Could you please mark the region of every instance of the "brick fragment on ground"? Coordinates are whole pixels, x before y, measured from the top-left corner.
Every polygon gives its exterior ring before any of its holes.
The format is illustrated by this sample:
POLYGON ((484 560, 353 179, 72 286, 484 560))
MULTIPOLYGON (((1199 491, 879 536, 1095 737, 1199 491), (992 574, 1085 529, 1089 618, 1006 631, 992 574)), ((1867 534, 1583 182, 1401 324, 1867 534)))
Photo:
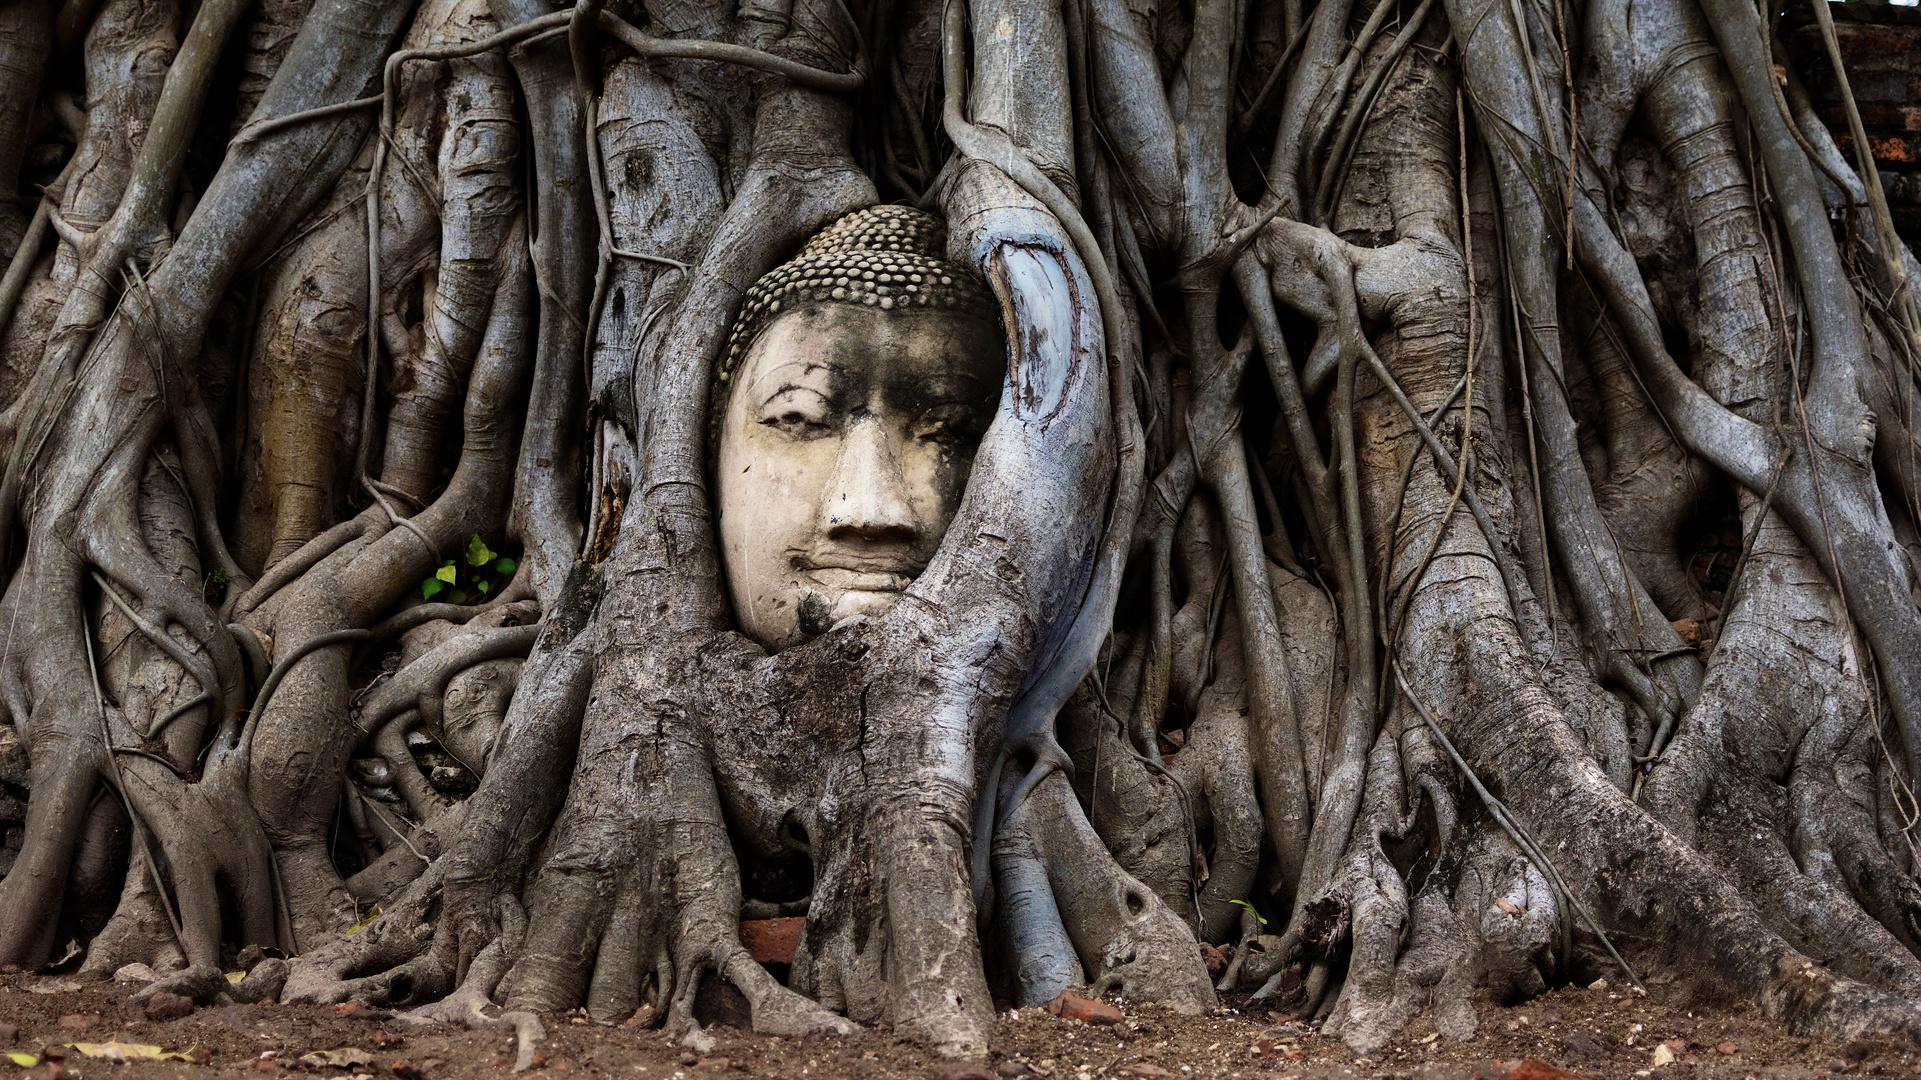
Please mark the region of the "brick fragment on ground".
POLYGON ((1527 1058, 1515 1065, 1506 1075, 1506 1080, 1579 1080, 1571 1074, 1537 1058, 1527 1058))
POLYGON ((148 1019, 159 1022, 171 1021, 190 1015, 195 1009, 194 1003, 190 998, 166 991, 158 991, 147 1000, 145 1007, 145 1013, 148 1019))
POLYGON ((351 1001, 333 1006, 335 1012, 344 1018, 372 1021, 380 1021, 389 1019, 394 1015, 391 1011, 377 1008, 360 1001, 351 1001))
POLYGON ((1201 943, 1199 948, 1210 979, 1217 979, 1229 964, 1229 958, 1220 948, 1206 943, 1201 943))
POLYGON ((1064 993, 1046 1005, 1046 1011, 1061 1018, 1099 1025, 1111 1025, 1120 1023, 1123 1017, 1119 1009, 1105 1002, 1064 993))

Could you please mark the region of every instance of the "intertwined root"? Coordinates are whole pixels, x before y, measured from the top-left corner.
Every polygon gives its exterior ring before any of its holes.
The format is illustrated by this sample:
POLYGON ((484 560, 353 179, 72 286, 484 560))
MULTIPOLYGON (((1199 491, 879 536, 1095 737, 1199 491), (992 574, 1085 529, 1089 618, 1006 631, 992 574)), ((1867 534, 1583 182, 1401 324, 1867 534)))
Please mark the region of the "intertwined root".
POLYGON ((43 2, 0 12, 0 182, 21 174, 37 99, 76 145, 33 218, 0 212, 0 238, 27 237, 0 289, 0 536, 10 537, 0 698, 34 769, 24 845, 0 888, 0 962, 39 963, 86 935, 90 971, 144 961, 189 996, 414 1004, 411 1020, 515 1027, 527 1065, 546 1010, 654 1016, 697 1042, 703 983, 732 986, 760 1031, 792 1035, 887 1023, 955 1056, 983 1052, 996 998, 1035 1004, 1077 985, 1199 1013, 1215 1002, 1196 939, 1234 947, 1220 989, 1254 989, 1371 1052, 1431 999, 1443 1035, 1468 1037, 1477 986, 1506 1002, 1625 963, 1657 988, 1746 995, 1808 1033, 1921 1032, 1921 905, 1911 833, 1921 680, 1912 574, 1914 317, 1888 271, 1913 259, 1830 228, 1824 199, 1860 189, 1749 4, 1557 7, 1456 0, 1301 5, 933 4, 552 11, 537 0, 247 6, 106 0, 74 41, 43 2), (746 287, 828 220, 893 199, 941 209, 955 260, 983 271, 1004 301, 1011 385, 942 553, 896 608, 770 658, 731 632, 714 542, 706 436, 712 367, 746 287), (807 934, 784 987, 737 940, 751 872, 807 864, 807 934), (487 597, 418 604, 475 542, 515 548, 521 565, 487 597), (420 736, 481 781, 456 805, 414 763, 420 736), (226 948, 251 941, 302 954, 226 984, 226 948), (209 94, 229 57, 243 73, 237 114, 209 94))

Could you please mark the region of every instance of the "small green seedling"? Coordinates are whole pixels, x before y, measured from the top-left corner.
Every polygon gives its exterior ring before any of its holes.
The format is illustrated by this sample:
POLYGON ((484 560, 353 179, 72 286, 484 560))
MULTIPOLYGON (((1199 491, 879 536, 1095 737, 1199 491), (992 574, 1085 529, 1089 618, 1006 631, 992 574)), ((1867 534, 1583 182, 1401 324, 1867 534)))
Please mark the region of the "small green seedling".
POLYGON ((421 583, 421 596, 425 599, 460 605, 467 604, 472 597, 489 595, 510 580, 517 569, 517 561, 493 551, 476 533, 468 542, 460 559, 448 559, 421 583))

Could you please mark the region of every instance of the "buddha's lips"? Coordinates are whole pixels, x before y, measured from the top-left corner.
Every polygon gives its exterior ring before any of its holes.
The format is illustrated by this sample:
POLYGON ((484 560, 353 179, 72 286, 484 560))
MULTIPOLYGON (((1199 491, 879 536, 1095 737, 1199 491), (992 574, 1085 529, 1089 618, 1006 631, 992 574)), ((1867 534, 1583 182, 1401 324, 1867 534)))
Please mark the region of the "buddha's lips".
POLYGON ((829 588, 852 592, 897 592, 905 590, 924 567, 896 558, 868 558, 830 554, 794 560, 796 568, 829 588))

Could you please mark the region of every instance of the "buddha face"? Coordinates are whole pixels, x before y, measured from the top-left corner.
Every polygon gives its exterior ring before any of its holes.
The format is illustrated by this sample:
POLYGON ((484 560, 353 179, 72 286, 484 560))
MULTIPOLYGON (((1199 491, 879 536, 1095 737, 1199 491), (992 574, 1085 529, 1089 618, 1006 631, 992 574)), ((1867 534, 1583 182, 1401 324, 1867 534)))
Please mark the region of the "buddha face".
POLYGON ((936 309, 887 310, 837 303, 803 308, 773 320, 740 362, 722 423, 718 459, 719 529, 726 577, 742 632, 772 651, 803 642, 851 615, 878 615, 888 608, 929 563, 956 511, 980 440, 993 415, 1005 369, 999 329, 977 316, 936 309))

